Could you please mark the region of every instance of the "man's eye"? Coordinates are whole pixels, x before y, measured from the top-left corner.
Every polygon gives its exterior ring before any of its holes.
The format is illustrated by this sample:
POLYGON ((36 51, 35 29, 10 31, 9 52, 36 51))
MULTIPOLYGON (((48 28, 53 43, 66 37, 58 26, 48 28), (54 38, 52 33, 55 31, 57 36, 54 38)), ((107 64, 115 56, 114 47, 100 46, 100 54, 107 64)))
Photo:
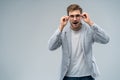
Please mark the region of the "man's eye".
POLYGON ((76 15, 76 17, 80 17, 80 15, 76 15))
POLYGON ((75 15, 70 15, 71 18, 75 17, 73 16, 75 15))

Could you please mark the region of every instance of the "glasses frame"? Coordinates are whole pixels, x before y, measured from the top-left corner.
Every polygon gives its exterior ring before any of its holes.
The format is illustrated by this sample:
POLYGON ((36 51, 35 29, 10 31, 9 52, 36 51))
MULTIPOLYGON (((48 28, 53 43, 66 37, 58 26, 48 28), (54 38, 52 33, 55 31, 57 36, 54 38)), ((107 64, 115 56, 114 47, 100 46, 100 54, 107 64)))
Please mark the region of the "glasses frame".
POLYGON ((72 19, 74 19, 74 17, 78 19, 79 18, 83 16, 81 14, 77 14, 75 15, 70 15, 68 16, 72 19))

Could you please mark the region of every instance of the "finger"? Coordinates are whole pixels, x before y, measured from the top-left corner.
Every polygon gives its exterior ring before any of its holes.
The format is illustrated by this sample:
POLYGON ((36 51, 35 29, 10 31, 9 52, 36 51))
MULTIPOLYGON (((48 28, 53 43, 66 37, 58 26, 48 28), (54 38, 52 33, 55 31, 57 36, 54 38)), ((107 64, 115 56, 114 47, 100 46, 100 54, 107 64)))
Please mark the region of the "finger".
POLYGON ((64 17, 63 19, 64 23, 66 20, 64 17))
POLYGON ((63 21, 66 22, 70 19, 69 18, 67 15, 66 17, 64 17, 63 21))
POLYGON ((66 16, 67 20, 69 19, 69 16, 66 16))
POLYGON ((82 17, 84 18, 88 18, 88 14, 85 12, 83 12, 82 17))
POLYGON ((66 21, 66 17, 64 17, 61 19, 65 22, 66 21))
POLYGON ((82 14, 82 18, 84 18, 84 19, 88 17, 87 14, 82 14))
POLYGON ((87 18, 85 13, 82 17, 83 18, 87 18))

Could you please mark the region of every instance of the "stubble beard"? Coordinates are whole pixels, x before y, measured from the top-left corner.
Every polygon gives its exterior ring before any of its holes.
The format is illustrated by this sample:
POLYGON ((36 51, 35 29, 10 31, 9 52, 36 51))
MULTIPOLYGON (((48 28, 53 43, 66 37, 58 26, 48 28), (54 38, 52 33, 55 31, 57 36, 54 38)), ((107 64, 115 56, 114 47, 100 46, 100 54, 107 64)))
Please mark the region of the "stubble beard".
POLYGON ((81 29, 82 23, 80 22, 73 22, 75 23, 71 23, 71 29, 75 31, 77 31, 81 29))

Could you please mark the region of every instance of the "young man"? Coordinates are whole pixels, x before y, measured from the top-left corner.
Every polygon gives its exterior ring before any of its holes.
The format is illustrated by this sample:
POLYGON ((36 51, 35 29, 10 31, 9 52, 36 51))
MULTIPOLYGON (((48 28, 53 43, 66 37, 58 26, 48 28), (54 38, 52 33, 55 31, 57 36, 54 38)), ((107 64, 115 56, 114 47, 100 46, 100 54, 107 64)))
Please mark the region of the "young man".
POLYGON ((60 21, 60 25, 59 27, 50 39, 49 42, 49 48, 50 50, 54 50, 61 46, 62 46, 62 58, 61 73, 60 80, 95 80, 95 77, 98 76, 99 71, 98 70, 97 66, 95 62, 95 59, 92 53, 92 44, 95 42, 101 43, 105 44, 109 42, 109 38, 107 34, 96 24, 91 20, 87 12, 82 12, 82 8, 78 5, 76 4, 72 4, 67 7, 67 16, 63 16, 60 21), (69 20, 70 24, 70 27, 65 27, 69 20))

